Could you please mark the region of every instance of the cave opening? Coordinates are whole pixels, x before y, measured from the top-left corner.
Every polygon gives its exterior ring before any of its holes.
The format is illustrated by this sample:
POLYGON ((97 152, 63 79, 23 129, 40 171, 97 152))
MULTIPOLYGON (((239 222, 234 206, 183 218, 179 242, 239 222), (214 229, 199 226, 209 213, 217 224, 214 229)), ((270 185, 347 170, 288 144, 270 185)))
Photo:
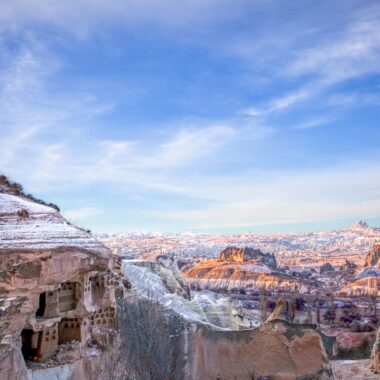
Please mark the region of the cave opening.
POLYGON ((36 339, 36 337, 38 341, 40 334, 36 334, 33 330, 29 329, 24 329, 21 334, 22 346, 21 350, 24 358, 25 360, 29 360, 31 361, 35 360, 38 355, 38 343, 39 343, 36 339))
POLYGON ((41 293, 39 297, 39 308, 37 309, 36 316, 39 317, 43 317, 45 312, 46 304, 46 293, 41 293))

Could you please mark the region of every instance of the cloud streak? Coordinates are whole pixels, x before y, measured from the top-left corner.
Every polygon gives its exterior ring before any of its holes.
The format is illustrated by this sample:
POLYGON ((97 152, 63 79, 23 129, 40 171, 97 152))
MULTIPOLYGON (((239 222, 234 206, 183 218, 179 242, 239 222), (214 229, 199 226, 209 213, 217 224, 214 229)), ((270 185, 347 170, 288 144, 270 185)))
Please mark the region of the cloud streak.
POLYGON ((215 229, 248 228, 258 226, 301 223, 337 220, 345 218, 375 217, 380 214, 380 192, 378 188, 379 177, 372 174, 380 171, 380 166, 377 160, 363 162, 353 162, 317 170, 278 172, 259 172, 229 180, 225 178, 197 183, 193 186, 194 195, 214 198, 217 204, 197 210, 172 212, 160 216, 179 221, 187 221, 190 226, 196 226, 208 230, 215 229))
MULTIPOLYGON (((261 26, 260 9, 269 6, 260 1, 231 3, 226 0, 187 1, 180 3, 171 0, 160 2, 112 0, 108 2, 83 0, 63 2, 53 8, 48 2, 17 0, 3 4, 0 19, 0 162, 2 171, 23 182, 30 190, 45 195, 58 189, 68 194, 89 188, 101 198, 101 187, 110 187, 124 199, 141 198, 143 213, 154 218, 201 228, 238 228, 380 215, 378 151, 363 152, 363 163, 338 150, 335 154, 327 157, 332 164, 328 166, 306 158, 320 153, 329 142, 327 133, 312 146, 305 136, 322 134, 332 129, 341 115, 335 109, 363 105, 379 105, 377 94, 366 94, 367 89, 344 89, 344 84, 380 73, 380 7, 376 6, 352 14, 339 29, 322 33, 318 27, 305 30, 294 24, 287 34, 265 32, 266 28, 241 32, 239 28, 229 30, 231 19, 250 21, 251 15, 261 26), (111 28, 130 32, 129 37, 147 30, 149 35, 158 33, 165 40, 176 41, 165 46, 162 60, 170 74, 154 71, 154 62, 160 53, 153 48, 152 57, 134 47, 123 56, 118 50, 109 62, 122 62, 115 76, 98 78, 113 83, 111 96, 99 85, 75 76, 76 70, 91 71, 86 60, 83 67, 75 67, 77 57, 66 60, 71 44, 90 53, 95 46, 87 46, 88 40, 98 43, 99 33, 107 36, 111 28), (153 116, 137 124, 123 93, 131 84, 122 77, 128 70, 141 75, 152 76, 153 87, 165 77, 184 80, 168 96, 165 91, 169 83, 158 87, 159 96, 152 101, 162 119, 152 122, 153 116), (198 98, 196 104, 208 104, 200 111, 189 108, 195 115, 183 110, 184 101, 176 97, 194 94, 198 98), (213 86, 220 96, 210 100, 204 87, 213 86), (193 72, 198 70, 203 86, 192 86, 193 72), (165 105, 172 113, 160 109, 161 92, 170 99, 165 105), (193 48, 188 57, 195 60, 187 65, 184 46, 193 48), (329 123, 329 128, 320 128, 316 134, 305 132, 329 123), (147 71, 139 72, 147 56, 149 60, 147 71), (130 65, 129 60, 140 54, 144 57, 130 65), (65 69, 73 76, 66 86, 65 69), (183 87, 192 87, 185 95, 179 95, 183 87), (179 64, 172 55, 185 57, 179 64), (303 34, 308 35, 307 43, 301 43, 303 34), (289 159, 292 153, 300 163, 289 159), (200 62, 207 55, 206 65, 200 62)), ((66 217, 88 221, 108 213, 90 199, 85 205, 65 212, 66 217)), ((139 117, 150 113, 152 104, 142 104, 139 117)), ((342 144, 344 137, 333 135, 331 141, 342 144)), ((96 68, 100 73, 109 69, 104 62, 96 68)), ((148 92, 143 81, 139 85, 143 94, 148 92)))
MULTIPOLYGON (((295 49, 295 55, 288 64, 280 65, 278 72, 279 78, 287 78, 299 81, 302 80, 302 85, 295 89, 273 98, 262 104, 247 108, 244 113, 255 117, 260 116, 267 116, 277 112, 281 112, 311 100, 318 96, 331 90, 334 86, 357 78, 380 73, 379 63, 380 59, 380 6, 368 6, 356 15, 342 30, 331 33, 324 37, 317 38, 312 47, 300 48, 295 49)), ((295 38, 294 43, 300 42, 295 38)))

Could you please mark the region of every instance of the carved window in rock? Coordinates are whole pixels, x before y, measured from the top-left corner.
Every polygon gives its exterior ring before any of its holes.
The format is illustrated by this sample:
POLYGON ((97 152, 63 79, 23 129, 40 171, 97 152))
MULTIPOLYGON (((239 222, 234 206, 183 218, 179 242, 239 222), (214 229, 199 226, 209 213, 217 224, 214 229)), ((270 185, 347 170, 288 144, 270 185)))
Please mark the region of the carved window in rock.
POLYGON ((74 310, 76 308, 79 296, 79 284, 75 282, 66 282, 68 283, 63 283, 59 289, 58 290, 58 301, 59 311, 61 312, 65 312, 70 310, 74 310))
POLYGON ((106 307, 100 309, 89 317, 89 322, 90 326, 96 326, 108 328, 114 328, 115 326, 115 319, 116 315, 115 308, 111 307, 106 307))
POLYGON ((40 338, 40 334, 33 331, 34 330, 28 329, 23 329, 21 335, 21 340, 22 346, 21 350, 25 360, 29 360, 34 361, 38 356, 38 345, 40 338))
POLYGON ((67 342, 76 341, 81 341, 81 326, 82 320, 79 318, 63 318, 58 327, 58 338, 59 336, 58 342, 59 344, 67 342))
POLYGON ((42 318, 44 316, 46 307, 46 293, 41 293, 39 296, 39 303, 38 308, 36 313, 36 317, 38 318, 42 318))
POLYGON ((34 331, 31 329, 26 329, 22 330, 21 337, 22 348, 21 349, 25 360, 32 361, 41 361, 46 359, 54 355, 57 349, 58 345, 58 337, 56 325, 52 327, 44 330, 38 331, 34 331))

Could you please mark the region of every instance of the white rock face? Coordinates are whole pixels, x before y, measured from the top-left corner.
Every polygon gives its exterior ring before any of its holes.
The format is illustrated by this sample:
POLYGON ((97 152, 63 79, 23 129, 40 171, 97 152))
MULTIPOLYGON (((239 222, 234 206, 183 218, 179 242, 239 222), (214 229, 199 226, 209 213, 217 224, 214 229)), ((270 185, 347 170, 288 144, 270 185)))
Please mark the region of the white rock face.
MULTIPOLYGON (((234 308, 229 298, 219 296, 215 293, 207 291, 197 292, 192 293, 192 299, 190 300, 183 297, 180 290, 173 292, 168 290, 167 282, 173 282, 173 274, 171 270, 167 269, 156 263, 145 262, 141 260, 124 260, 122 264, 122 268, 125 275, 139 295, 156 301, 165 307, 174 311, 182 316, 187 320, 211 325, 228 330, 233 329, 239 330, 239 326, 249 327, 259 325, 260 321, 243 321, 236 318, 237 312, 234 308)), ((182 285, 177 284, 178 288, 182 285)))

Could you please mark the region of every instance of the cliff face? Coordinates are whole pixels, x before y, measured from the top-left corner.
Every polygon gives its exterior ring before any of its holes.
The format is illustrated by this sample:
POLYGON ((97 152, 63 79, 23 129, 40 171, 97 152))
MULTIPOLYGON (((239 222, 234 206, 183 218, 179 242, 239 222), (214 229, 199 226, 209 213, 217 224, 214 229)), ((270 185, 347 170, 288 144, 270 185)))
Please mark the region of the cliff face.
POLYGON ((115 326, 115 306, 114 289, 119 283, 110 270, 110 252, 86 232, 74 227, 66 222, 55 208, 35 202, 31 199, 10 189, 9 192, 3 184, 0 194, 0 378, 10 380, 55 378, 55 371, 60 373, 60 379, 93 379, 92 369, 101 348, 106 345, 115 326))
POLYGON ((367 255, 366 257, 364 266, 365 268, 380 267, 380 244, 375 244, 372 249, 367 255))

